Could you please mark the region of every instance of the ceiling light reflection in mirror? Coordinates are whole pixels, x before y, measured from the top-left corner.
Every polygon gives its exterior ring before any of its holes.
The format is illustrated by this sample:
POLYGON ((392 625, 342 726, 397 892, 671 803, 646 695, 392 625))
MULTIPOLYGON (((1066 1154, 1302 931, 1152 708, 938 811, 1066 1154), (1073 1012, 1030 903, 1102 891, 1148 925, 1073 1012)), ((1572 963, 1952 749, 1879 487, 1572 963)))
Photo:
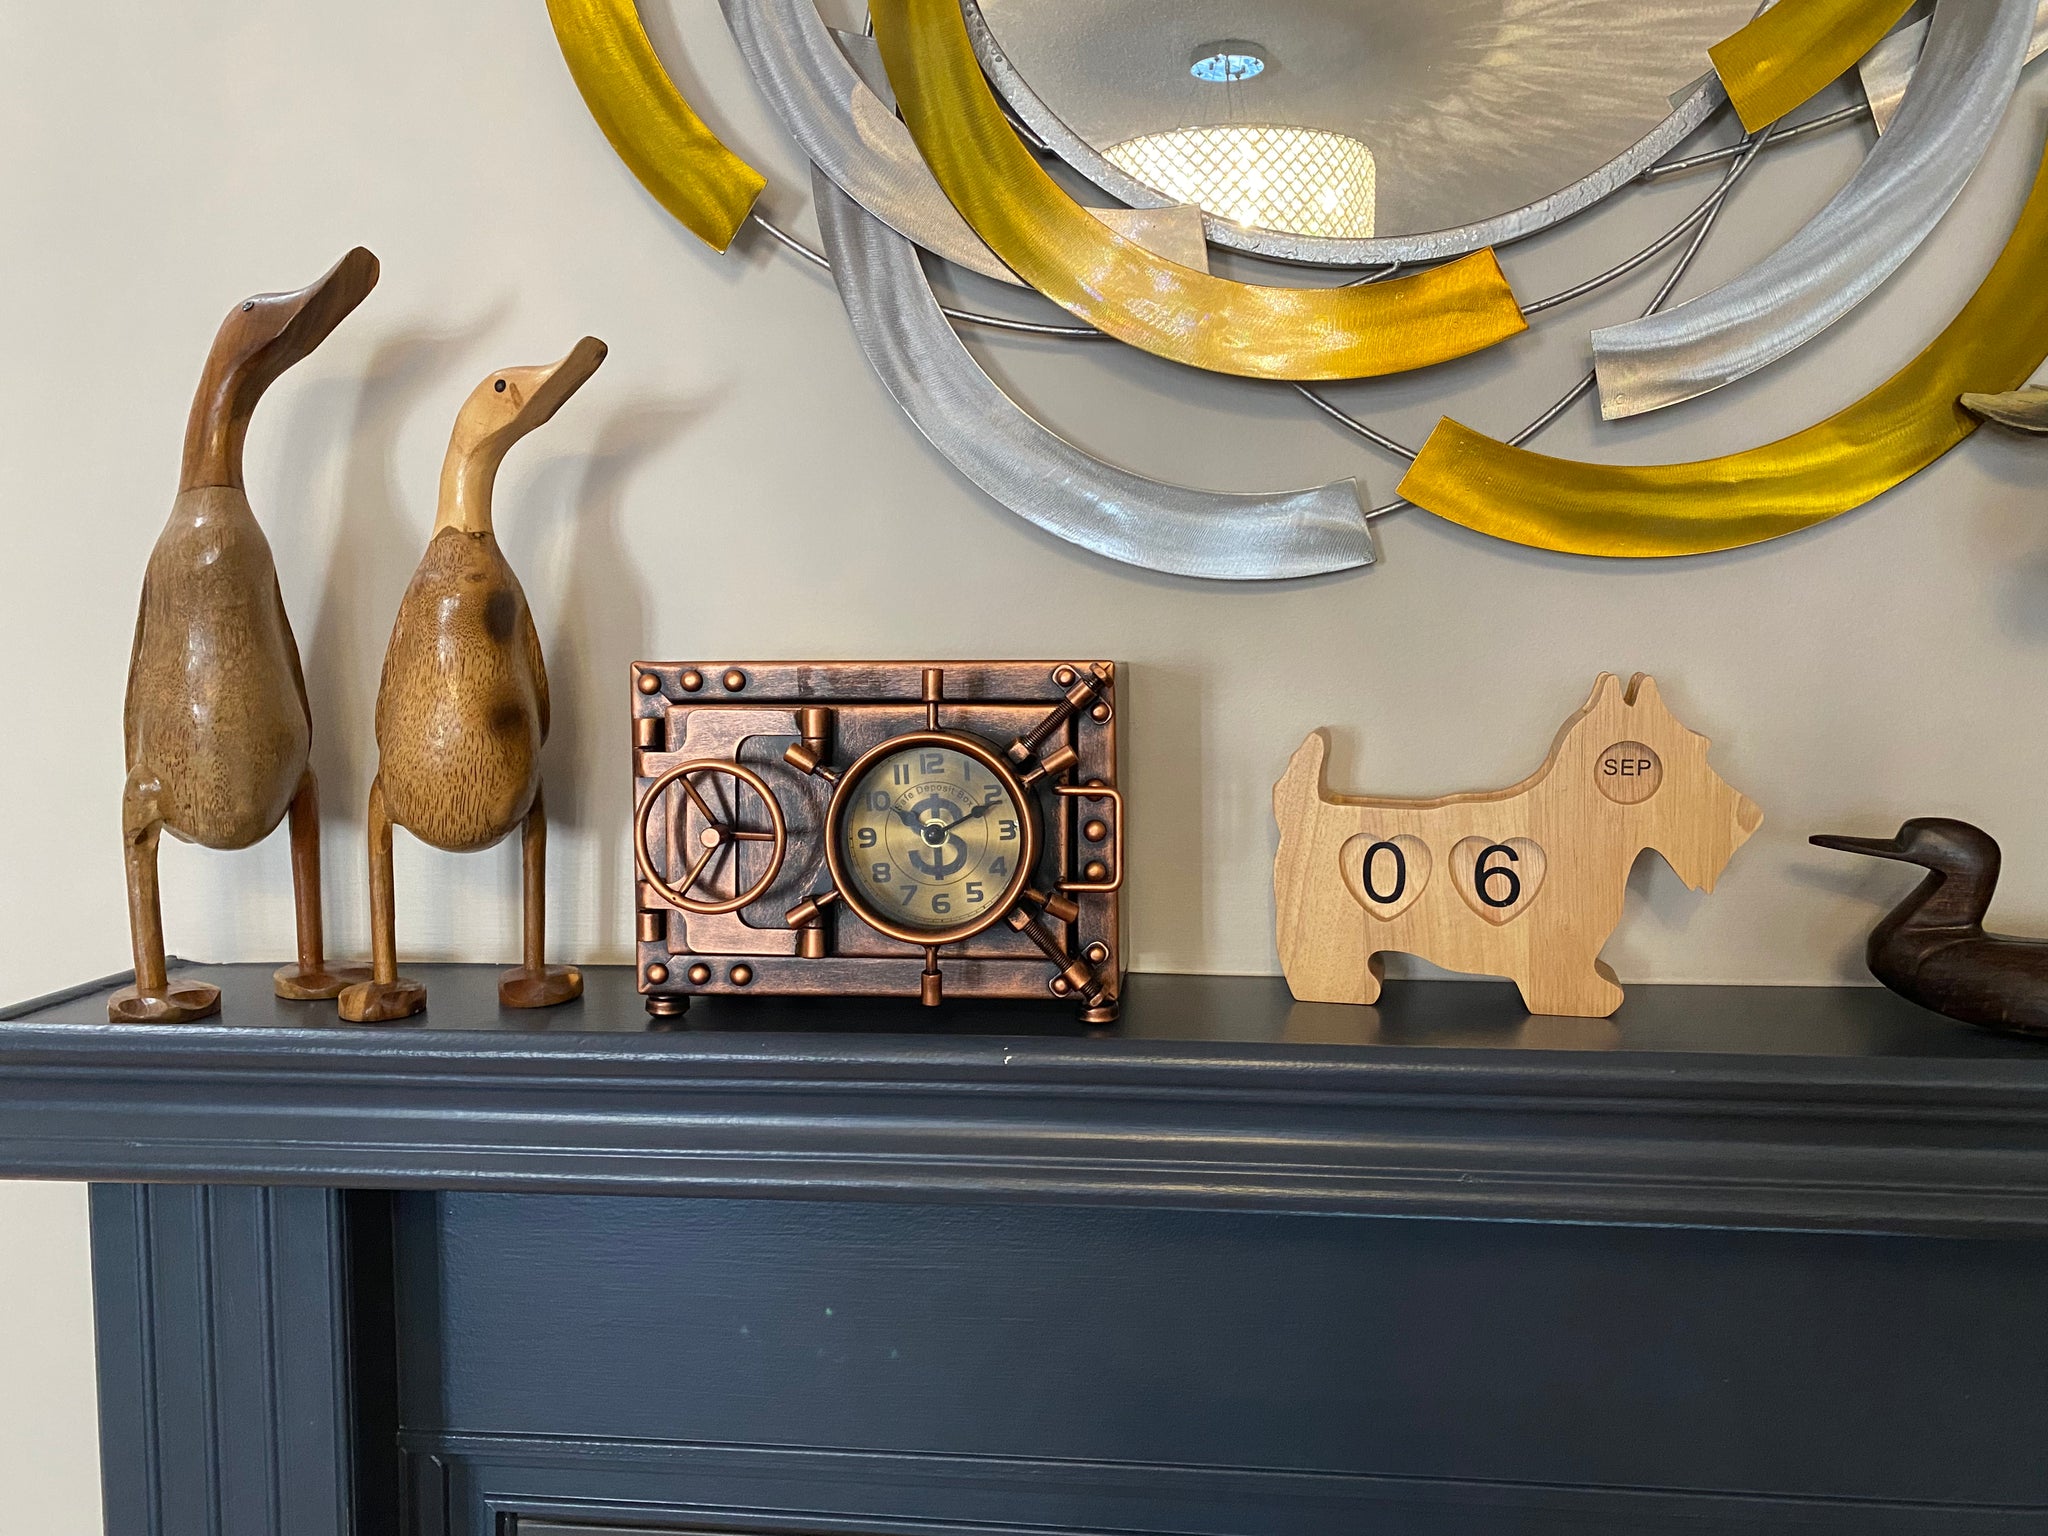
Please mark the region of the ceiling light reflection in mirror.
POLYGON ((1194 202, 1216 218, 1289 234, 1341 239, 1403 236, 1459 228, 1536 203, 1623 155, 1672 114, 1672 97, 1707 72, 1706 49, 1752 18, 1757 0, 1649 0, 1623 7, 1599 0, 977 0, 990 34, 1017 74, 1067 128, 1121 171, 1168 197, 1194 202))

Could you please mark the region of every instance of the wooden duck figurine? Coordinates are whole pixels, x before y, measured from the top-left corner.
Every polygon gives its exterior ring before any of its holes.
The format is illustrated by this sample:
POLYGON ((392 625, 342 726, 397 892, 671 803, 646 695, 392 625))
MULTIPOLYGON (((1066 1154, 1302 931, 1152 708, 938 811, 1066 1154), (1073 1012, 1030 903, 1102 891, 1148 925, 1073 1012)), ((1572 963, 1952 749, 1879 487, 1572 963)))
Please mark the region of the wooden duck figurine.
POLYGON ((1888 840, 1819 835, 1809 839, 1818 846, 1916 864, 1933 873, 1872 931, 1866 953, 1870 971, 1891 990, 1938 1013, 1992 1030, 2048 1037, 2048 941, 1988 934, 1981 923, 1993 897, 2000 869, 2000 850, 1994 839, 1970 823, 1944 818, 1915 818, 1904 823, 1896 837, 1888 840))
POLYGON ((500 976, 500 1004, 520 1008, 552 1006, 582 994, 581 971, 544 965, 546 827, 539 758, 549 727, 549 694, 542 653, 522 588, 494 539, 491 496, 498 466, 513 443, 549 420, 607 356, 604 343, 588 336, 556 364, 499 370, 475 388, 458 415, 441 474, 438 517, 428 547, 400 605, 385 661, 376 710, 379 769, 369 794, 369 852, 373 953, 373 977, 342 992, 339 1012, 353 1023, 406 1018, 425 1006, 425 987, 397 974, 391 827, 402 826, 424 841, 450 852, 482 851, 523 825, 523 964, 500 976))
POLYGON ((216 336, 188 417, 178 497, 147 565, 126 690, 123 828, 135 982, 110 998, 109 1017, 116 1022, 180 1022, 213 1014, 220 1007, 217 987, 166 976, 157 868, 160 831, 212 848, 237 850, 259 842, 289 813, 299 960, 274 976, 278 996, 299 999, 335 997, 346 981, 323 962, 317 786, 309 763, 311 725, 299 654, 280 594, 271 551, 243 490, 243 446, 250 416, 269 384, 313 351, 375 286, 380 266, 370 251, 357 247, 317 282, 296 292, 257 295, 231 310, 216 336))

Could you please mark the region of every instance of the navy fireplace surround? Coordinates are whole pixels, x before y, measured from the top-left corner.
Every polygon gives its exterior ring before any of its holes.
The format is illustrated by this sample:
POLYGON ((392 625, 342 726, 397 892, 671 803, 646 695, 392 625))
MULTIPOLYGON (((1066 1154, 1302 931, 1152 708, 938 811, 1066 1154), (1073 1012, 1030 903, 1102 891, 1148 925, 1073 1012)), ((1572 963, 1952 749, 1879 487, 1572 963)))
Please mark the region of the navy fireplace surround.
POLYGON ((0 1012, 0 1175, 91 1180, 106 1515, 113 1536, 594 1536, 600 1532, 900 1536, 1630 1533, 2048 1533, 2048 1049, 1968 1031, 1874 989, 1636 988, 1615 1021, 1529 1019, 1501 985, 1397 984, 1375 1010, 1295 1005, 1272 979, 1135 976, 1120 1029, 1091 1037, 1060 1006, 707 1000, 657 1031, 623 970, 592 970, 586 999, 543 1014, 499 1013, 488 967, 423 967, 431 1010, 400 1028, 341 1027, 330 1005, 276 1002, 264 966, 185 967, 225 988, 223 1019, 179 1029, 105 1023, 106 983, 0 1012))

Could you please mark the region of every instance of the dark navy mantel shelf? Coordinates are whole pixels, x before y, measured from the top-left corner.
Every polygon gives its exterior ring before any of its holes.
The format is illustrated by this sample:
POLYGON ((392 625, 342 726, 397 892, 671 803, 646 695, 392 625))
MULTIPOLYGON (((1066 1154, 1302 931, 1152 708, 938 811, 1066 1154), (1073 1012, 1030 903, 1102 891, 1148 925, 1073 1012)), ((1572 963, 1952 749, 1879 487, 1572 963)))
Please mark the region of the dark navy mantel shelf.
POLYGON ((499 1010, 489 966, 423 966, 431 1009, 403 1027, 341 1027, 330 1005, 275 1000, 263 966, 187 967, 226 990, 222 1018, 200 1026, 109 1026, 102 987, 0 1013, 0 1174, 102 1180, 641 1194, 1092 1201, 1404 1215, 1972 1234, 2032 1234, 2048 1228, 2048 1048, 1973 1031, 1871 988, 1637 987, 1615 1020, 1529 1018, 1505 985, 1450 982, 1393 984, 1379 1009, 1294 1004, 1277 979, 1147 975, 1131 977, 1125 1023, 1105 1037, 1088 1037, 1061 1005, 700 999, 676 1027, 653 1029, 624 968, 593 968, 584 1000, 550 1011, 499 1010))
POLYGON ((0 1175, 90 1180, 106 1525, 112 1536, 1652 1536, 2038 1536, 2048 1525, 2048 1334, 2038 1324, 2048 1260, 2048 1049, 1967 1029, 1871 988, 1635 987, 1615 1020, 1529 1018, 1506 986, 1442 981, 1391 986, 1378 1009, 1295 1005, 1276 979, 1134 976, 1120 1027, 1090 1036, 1064 1006, 700 1000, 673 1028, 652 1026, 624 969, 593 968, 582 1002, 537 1013, 501 1012, 490 967, 424 966, 429 1012, 395 1028, 341 1027, 330 1005, 277 1002, 265 966, 191 967, 225 990, 222 1018, 198 1027, 109 1026, 105 984, 0 1013, 0 1175))

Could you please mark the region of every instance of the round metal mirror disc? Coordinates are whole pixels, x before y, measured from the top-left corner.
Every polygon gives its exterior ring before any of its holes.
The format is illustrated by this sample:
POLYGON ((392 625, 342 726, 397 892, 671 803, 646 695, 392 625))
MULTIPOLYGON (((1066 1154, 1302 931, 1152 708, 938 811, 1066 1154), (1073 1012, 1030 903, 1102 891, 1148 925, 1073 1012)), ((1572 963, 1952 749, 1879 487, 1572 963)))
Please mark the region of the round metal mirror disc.
POLYGON ((977 0, 988 34, 1023 86, 1085 146, 1161 194, 1191 200, 1219 218, 1293 235, 1352 240, 1424 235, 1476 225, 1554 197, 1622 157, 1673 116, 1673 98, 1710 71, 1706 48, 1752 19, 1757 0, 1143 0, 977 0), (1247 195, 1244 172, 1229 163, 1236 148, 1258 186, 1247 195), (1205 60, 1256 58, 1257 70, 1205 60), (1330 135, 1359 147, 1333 156, 1330 135))

